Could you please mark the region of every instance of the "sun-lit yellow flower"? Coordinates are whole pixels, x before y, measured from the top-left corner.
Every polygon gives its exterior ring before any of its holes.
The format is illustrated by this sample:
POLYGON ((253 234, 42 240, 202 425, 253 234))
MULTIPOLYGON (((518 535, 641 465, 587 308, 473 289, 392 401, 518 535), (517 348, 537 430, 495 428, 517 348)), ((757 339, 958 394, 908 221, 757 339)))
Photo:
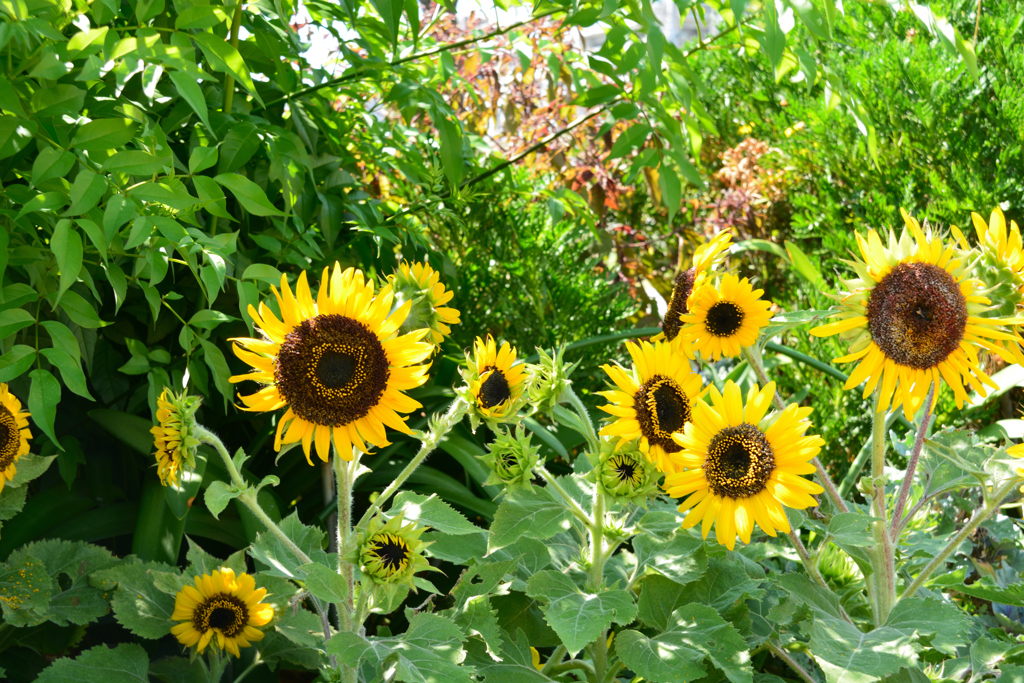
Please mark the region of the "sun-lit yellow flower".
POLYGON ((460 323, 460 314, 458 310, 445 306, 454 296, 439 280, 440 274, 427 264, 418 262, 411 265, 407 262, 401 262, 397 271, 388 277, 388 285, 395 294, 397 306, 411 301, 412 307, 402 327, 402 331, 411 331, 427 327, 430 331, 430 338, 435 345, 439 345, 451 331, 449 325, 460 323))
POLYGON ((692 405, 701 390, 702 382, 700 375, 691 371, 686 351, 688 346, 677 346, 668 341, 655 342, 625 343, 633 362, 629 371, 618 364, 601 366, 617 387, 611 391, 597 392, 612 403, 598 407, 616 418, 599 431, 602 436, 618 438, 618 448, 633 440, 638 440, 639 447, 661 472, 672 472, 674 466, 667 455, 681 450, 672 437, 683 430, 684 426, 692 419, 692 405))
POLYGON ((725 274, 718 283, 706 283, 694 291, 690 298, 690 313, 681 317, 685 324, 680 334, 693 341, 694 347, 703 356, 717 361, 722 357, 735 357, 740 355, 743 348, 756 343, 761 329, 766 326, 771 317, 770 302, 761 299, 764 290, 755 290, 746 278, 741 280, 735 275, 725 274))
POLYGON ((287 407, 275 434, 275 450, 286 444, 301 442, 309 464, 312 444, 321 460, 328 461, 332 436, 339 456, 351 460, 353 446, 366 454, 371 446, 388 446, 385 426, 408 434, 410 430, 401 416, 422 406, 403 392, 424 384, 428 367, 419 364, 434 350, 431 344, 422 341, 428 330, 423 329, 403 335, 397 334, 412 306, 409 301, 392 312, 393 293, 387 288, 375 296, 373 283, 365 279, 361 271, 350 268, 343 271, 337 262, 332 270, 324 269, 317 298, 313 298, 304 272, 299 275, 294 295, 283 275, 280 290, 272 288, 281 312, 281 319, 262 301, 258 311, 250 304, 249 313, 264 335, 264 339, 234 338, 236 355, 255 369, 253 373, 231 377, 232 382, 251 380, 268 385, 254 394, 240 397, 246 410, 267 412, 287 407))
POLYGON ((516 363, 517 352, 508 342, 504 342, 499 349, 493 337, 489 335, 486 340, 479 338, 475 339, 473 355, 467 355, 467 367, 461 370, 468 388, 467 398, 475 413, 486 419, 502 421, 514 415, 517 410, 525 388, 526 372, 526 363, 516 363))
POLYGON ((264 633, 259 628, 269 623, 275 614, 272 606, 261 602, 267 592, 264 588, 256 589, 254 578, 245 572, 237 576, 231 568, 222 568, 194 578, 194 586, 186 585, 176 596, 172 620, 183 622, 172 627, 170 632, 186 647, 196 646, 200 655, 215 637, 217 647, 239 657, 241 647, 249 647, 252 643, 263 639, 264 633))
POLYGON ((675 278, 672 292, 662 324, 662 333, 653 339, 658 340, 663 337, 673 342, 684 324, 680 317, 689 313, 688 302, 693 291, 702 285, 710 272, 724 259, 731 244, 731 232, 722 230, 709 241, 697 248, 694 253, 691 268, 683 271, 675 278))
POLYGON ((0 491, 2 491, 7 481, 11 480, 17 474, 16 463, 19 458, 29 452, 28 440, 32 438, 28 424, 29 412, 22 410, 22 405, 18 398, 9 392, 7 383, 1 383, 0 388, 0 491))
POLYGON ((985 286, 969 274, 969 266, 960 250, 929 231, 925 233, 917 221, 901 210, 907 227, 899 239, 890 230, 887 246, 876 231, 869 230, 866 237, 856 234, 862 258, 850 262, 859 277, 843 282, 848 291, 835 298, 841 303, 840 320, 810 330, 813 335, 823 337, 840 334, 850 342, 848 355, 834 360, 840 363, 858 362, 844 387, 850 390, 866 380, 865 398, 879 387, 878 411, 903 406, 905 416, 910 420, 923 403, 932 381, 938 386, 943 379, 952 389, 958 408, 968 399, 965 383, 984 396, 986 386, 997 387, 979 365, 978 350, 988 349, 1008 362, 1015 361, 1000 342, 1015 342, 1015 337, 1002 326, 1022 324, 1020 320, 982 317, 989 309, 990 300, 982 294, 985 286))
POLYGON ((156 417, 159 424, 151 428, 154 439, 155 454, 158 470, 158 475, 163 486, 179 486, 182 468, 195 468, 195 453, 199 443, 192 435, 194 424, 194 414, 200 404, 200 399, 186 394, 177 395, 165 387, 158 399, 158 408, 156 417))
POLYGON ((737 536, 745 543, 749 543, 755 522, 767 535, 775 536, 777 531, 790 532, 790 527, 783 506, 802 509, 818 504, 812 496, 823 492, 822 487, 799 476, 815 472, 815 466, 810 463, 825 442, 820 437, 804 435, 811 425, 807 418, 813 409, 792 404, 766 417, 775 393, 775 383, 769 383, 762 389, 753 384, 744 404, 739 386, 729 379, 721 395, 713 386, 710 390, 711 406, 701 400, 694 402, 694 417, 682 434, 674 437, 682 451, 667 456, 676 463, 676 473, 667 475, 663 487, 668 494, 676 498, 688 496, 679 507, 680 512, 689 511, 682 524, 685 529, 702 523, 702 533, 705 538, 714 525, 717 541, 732 550, 737 536))

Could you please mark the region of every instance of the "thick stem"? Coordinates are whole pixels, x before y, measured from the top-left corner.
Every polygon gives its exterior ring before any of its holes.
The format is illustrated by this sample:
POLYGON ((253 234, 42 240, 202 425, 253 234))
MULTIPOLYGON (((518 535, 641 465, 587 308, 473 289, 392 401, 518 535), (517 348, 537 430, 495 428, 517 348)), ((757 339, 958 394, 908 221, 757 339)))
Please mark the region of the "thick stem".
POLYGON ((876 582, 874 613, 876 626, 880 626, 884 623, 896 602, 895 587, 895 559, 892 541, 887 528, 887 508, 885 498, 885 474, 886 418, 885 411, 879 410, 881 392, 879 388, 875 393, 872 409, 873 428, 872 433, 872 482, 873 490, 871 510, 873 516, 879 520, 872 523, 875 542, 875 546, 870 553, 873 569, 871 580, 876 582))
POLYGON ((593 507, 593 519, 589 528, 590 534, 591 564, 589 572, 589 583, 592 590, 598 590, 603 580, 603 568, 606 558, 604 551, 605 496, 599 487, 595 487, 593 507))
POLYGON ((927 566, 920 572, 918 576, 906 590, 900 599, 910 598, 927 580, 934 571, 945 564, 946 559, 965 541, 976 528, 990 517, 1000 506, 1002 502, 1014 489, 1020 485, 1020 478, 1015 478, 1007 482, 990 497, 987 504, 979 510, 975 514, 967 524, 927 566))
POLYGON ((336 606, 342 629, 348 631, 353 630, 353 606, 354 572, 352 564, 344 558, 350 550, 349 545, 352 532, 351 523, 353 474, 358 464, 358 455, 350 461, 344 461, 335 447, 332 461, 336 480, 337 522, 337 546, 338 550, 337 571, 344 577, 347 588, 347 596, 344 602, 336 606))
MULTIPOLYGON (((331 463, 323 462, 321 465, 321 479, 325 508, 333 500, 335 495, 334 476, 332 469, 331 463)), ((327 521, 328 537, 328 552, 333 553, 338 552, 337 539, 337 512, 331 514, 327 521)))
MULTIPOLYGON (((232 46, 237 50, 241 20, 242 0, 237 0, 230 30, 230 41, 232 46)), ((234 88, 235 82, 233 77, 229 72, 225 76, 223 102, 223 112, 230 115, 233 102, 234 88)))
POLYGON ((769 641, 768 648, 775 656, 782 660, 803 680, 807 683, 817 683, 813 676, 801 666, 786 652, 780 647, 769 641))
POLYGON ((421 448, 413 458, 396 478, 380 495, 366 511, 355 525, 356 528, 363 528, 372 516, 381 510, 383 505, 404 483, 408 478, 437 446, 450 429, 465 415, 469 405, 460 399, 456 399, 450 406, 447 412, 436 422, 434 430, 426 434, 421 441, 421 448))
MULTIPOLYGON (((820 483, 835 507, 842 512, 849 512, 849 509, 828 473, 819 459, 815 457, 812 461, 820 483)), ((762 387, 770 382, 765 369, 759 348, 756 343, 743 349, 746 358, 757 376, 762 387)), ((784 410, 786 405, 776 390, 773 398, 774 404, 779 411, 784 410)))
POLYGON ((558 645, 552 654, 542 668, 541 673, 545 675, 548 675, 554 667, 561 663, 568 649, 563 645, 558 645))
POLYGON ((545 480, 546 484, 562 498, 578 520, 584 524, 588 529, 592 527, 594 523, 590 517, 557 481, 554 476, 543 467, 536 467, 535 472, 539 474, 545 480))
POLYGON ((907 465, 906 472, 900 488, 896 504, 893 511, 890 528, 890 535, 893 541, 897 541, 902 525, 903 514, 914 479, 919 458, 923 448, 923 444, 931 421, 933 417, 933 413, 936 384, 932 381, 926 400, 924 412, 907 465))

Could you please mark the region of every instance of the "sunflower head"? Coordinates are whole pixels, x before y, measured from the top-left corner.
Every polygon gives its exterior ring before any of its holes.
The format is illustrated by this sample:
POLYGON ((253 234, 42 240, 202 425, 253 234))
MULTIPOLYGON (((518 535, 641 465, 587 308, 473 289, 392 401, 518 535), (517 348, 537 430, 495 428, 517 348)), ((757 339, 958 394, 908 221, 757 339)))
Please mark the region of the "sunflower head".
POLYGON ((163 486, 179 486, 183 468, 194 469, 196 450, 201 443, 193 436, 195 428, 195 414, 201 403, 201 398, 188 395, 185 391, 178 395, 165 386, 158 400, 157 425, 150 430, 154 437, 155 455, 159 478, 163 486))
POLYGON ((598 465, 591 471, 590 476, 606 494, 622 505, 636 504, 646 508, 648 499, 656 497, 660 494, 659 484, 662 476, 655 466, 640 450, 637 442, 630 442, 617 449, 612 441, 603 439, 598 465))
POLYGON ((431 355, 434 346, 422 341, 429 329, 399 334, 412 306, 411 300, 393 309, 394 295, 389 286, 377 294, 361 271, 350 268, 343 271, 337 262, 332 271, 325 267, 315 300, 303 271, 298 278, 294 295, 284 275, 279 289, 272 288, 281 315, 280 319, 263 301, 258 309, 250 305, 248 311, 263 334, 263 339, 234 338, 236 355, 255 369, 252 373, 231 377, 232 382, 251 380, 267 386, 253 394, 240 396, 244 410, 265 412, 288 408, 278 422, 274 448, 279 451, 283 445, 300 442, 309 463, 312 446, 325 463, 330 456, 332 438, 337 453, 345 460, 351 459, 354 447, 365 453, 372 447, 389 446, 385 426, 406 433, 410 432, 402 415, 422 406, 403 392, 424 384, 428 367, 420 364, 431 355))
POLYGON ((475 341, 473 354, 467 354, 467 365, 461 371, 466 384, 459 392, 470 407, 469 415, 474 431, 481 418, 493 425, 509 421, 514 418, 522 404, 527 375, 525 363, 516 363, 516 350, 505 341, 499 349, 489 334, 486 340, 478 337, 475 341))
POLYGON ((32 438, 28 424, 29 412, 22 410, 22 405, 18 398, 9 392, 7 383, 1 383, 0 388, 0 492, 4 488, 5 484, 15 476, 17 472, 16 463, 19 458, 29 452, 28 440, 32 438))
POLYGON ((617 447, 622 447, 635 439, 641 451, 663 472, 672 471, 673 463, 667 456, 681 449, 672 438, 674 434, 681 434, 685 425, 692 420, 692 404, 701 391, 702 381, 700 375, 691 371, 688 357, 681 352, 684 347, 666 341, 625 343, 633 363, 628 369, 617 364, 601 366, 615 385, 611 391, 597 392, 611 402, 599 408, 612 416, 612 421, 599 431, 602 436, 617 437, 617 447))
POLYGON ((485 484, 502 484, 509 488, 523 487, 530 488, 534 468, 539 464, 538 447, 531 445, 531 436, 521 425, 517 425, 513 431, 506 431, 500 428, 496 430, 496 439, 488 446, 488 454, 479 456, 490 468, 490 475, 485 484))
POLYGON ((395 304, 398 308, 408 302, 412 305, 409 312, 399 332, 410 332, 421 329, 430 329, 429 336, 434 345, 439 345, 451 332, 449 325, 460 323, 460 314, 458 310, 445 306, 453 297, 454 293, 446 290, 445 286, 439 281, 440 274, 427 264, 402 262, 394 273, 388 277, 388 285, 395 296, 395 304))
POLYGON ((731 243, 731 234, 727 231, 723 231, 694 251, 691 268, 681 271, 674 280, 672 291, 662 325, 662 332, 659 337, 672 341, 676 339, 684 324, 681 317, 689 313, 689 299, 694 290, 702 285, 710 272, 716 268, 725 257, 731 243))
POLYGON ((266 595, 266 589, 255 587, 255 579, 245 572, 237 576, 231 568, 222 568, 194 578, 194 585, 186 585, 176 596, 172 620, 182 622, 171 628, 171 633, 186 647, 195 646, 200 655, 215 637, 217 647, 239 657, 241 648, 263 639, 264 633, 259 628, 269 623, 275 614, 272 606, 261 602, 266 595))
MULTIPOLYGON (((1008 455, 1017 458, 1024 458, 1024 443, 1022 443, 1009 447, 1006 451, 1008 455)), ((1016 468, 1016 474, 1020 477, 1024 478, 1024 466, 1016 468)), ((1024 492, 1024 487, 1022 487, 1020 491, 1024 492)))
POLYGON ((878 411, 902 405, 908 420, 921 407, 930 385, 944 380, 952 389, 959 408, 968 399, 965 383, 982 395, 986 395, 985 385, 996 386, 979 366, 978 351, 984 348, 1011 362, 1015 359, 1001 344, 1017 340, 1004 326, 1021 324, 1020 320, 988 317, 990 300, 984 295, 984 285, 970 274, 970 267, 954 244, 947 244, 903 211, 906 228, 899 239, 890 231, 887 245, 875 230, 856 236, 863 260, 850 262, 859 277, 844 281, 847 291, 836 297, 840 301, 839 320, 810 330, 813 335, 821 337, 839 334, 850 342, 849 353, 835 362, 859 362, 844 387, 850 390, 866 380, 864 398, 879 388, 878 411))
POLYGON ((710 390, 711 404, 699 400, 694 403, 694 419, 675 440, 682 449, 669 457, 676 463, 675 472, 667 475, 663 487, 670 496, 685 499, 679 507, 680 512, 688 512, 683 522, 684 529, 701 523, 704 538, 715 526, 717 541, 732 550, 738 535, 744 543, 749 543, 755 522, 768 535, 775 536, 777 529, 786 532, 791 530, 783 506, 801 509, 818 504, 812 496, 823 492, 822 487, 800 476, 816 471, 811 461, 825 442, 818 436, 806 436, 811 408, 791 405, 766 417, 775 392, 775 383, 769 383, 763 390, 753 384, 744 402, 738 385, 729 380, 721 394, 713 386, 710 390))
POLYGON ((539 359, 537 363, 530 366, 528 387, 527 391, 530 403, 536 411, 545 414, 551 414, 555 407, 567 400, 566 393, 572 383, 569 377, 581 361, 574 363, 566 363, 563 359, 565 348, 564 344, 558 347, 553 354, 549 355, 543 349, 537 348, 539 359))
POLYGON ((422 554, 423 549, 429 545, 419 539, 426 528, 412 523, 404 524, 400 514, 384 522, 379 516, 371 519, 365 531, 357 536, 358 562, 365 581, 371 584, 370 589, 381 590, 391 596, 403 585, 415 590, 414 573, 432 568, 422 554))
POLYGON ((746 278, 740 280, 736 275, 726 274, 716 282, 707 281, 693 292, 689 301, 689 313, 680 318, 685 324, 680 334, 692 341, 695 349, 705 357, 716 361, 723 357, 735 357, 741 355, 742 348, 756 344, 761 329, 767 325, 771 317, 770 309, 771 303, 760 298, 764 290, 755 290, 746 278))
MULTIPOLYGON (((978 257, 973 261, 972 275, 981 281, 985 289, 985 294, 992 302, 991 315, 999 317, 1011 317, 1024 303, 1024 248, 1019 228, 1016 222, 1011 221, 1008 229, 1004 214, 997 206, 992 212, 988 223, 977 213, 972 213, 972 220, 978 239, 976 251, 978 257)), ((970 246, 956 225, 950 227, 954 237, 964 250, 970 251, 970 246)))

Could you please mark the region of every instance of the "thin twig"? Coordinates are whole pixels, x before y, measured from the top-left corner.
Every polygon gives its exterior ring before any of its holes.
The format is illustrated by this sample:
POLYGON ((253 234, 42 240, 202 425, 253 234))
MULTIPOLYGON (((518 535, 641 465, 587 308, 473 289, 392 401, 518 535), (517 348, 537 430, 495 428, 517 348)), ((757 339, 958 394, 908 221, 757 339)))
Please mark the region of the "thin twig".
POLYGON ((892 539, 896 541, 900 532, 903 513, 913 484, 919 458, 923 448, 923 443, 932 419, 936 386, 932 381, 926 400, 924 413, 919 427, 901 486, 893 513, 889 532, 892 539))

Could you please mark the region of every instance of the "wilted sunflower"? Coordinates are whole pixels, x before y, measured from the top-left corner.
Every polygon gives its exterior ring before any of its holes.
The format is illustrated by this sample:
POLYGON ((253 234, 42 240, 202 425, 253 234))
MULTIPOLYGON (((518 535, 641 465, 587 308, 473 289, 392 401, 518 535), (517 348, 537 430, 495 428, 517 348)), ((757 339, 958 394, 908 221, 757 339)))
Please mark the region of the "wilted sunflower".
POLYGON ((19 458, 29 452, 28 440, 32 438, 28 425, 29 412, 22 410, 22 405, 18 398, 9 392, 7 383, 1 383, 0 388, 0 491, 2 491, 7 481, 13 479, 17 472, 15 464, 19 458))
POLYGON ((654 339, 662 337, 674 342, 683 325, 682 316, 689 313, 688 301, 692 292, 703 284, 709 272, 723 260, 731 242, 731 234, 727 231, 721 231, 713 238, 695 250, 690 268, 679 273, 674 280, 672 292, 662 324, 663 333, 654 339))
POLYGON ((231 568, 223 568, 194 578, 194 586, 186 585, 176 596, 172 620, 184 622, 171 627, 171 633, 186 647, 197 646, 197 651, 201 654, 215 635, 218 647, 240 657, 240 647, 250 647, 252 642, 262 640, 265 634, 256 627, 266 626, 274 616, 273 606, 260 603, 267 591, 262 588, 256 590, 254 577, 242 572, 237 578, 231 568))
POLYGON ((669 456, 676 464, 676 473, 667 475, 663 487, 668 494, 677 498, 689 496, 679 507, 680 512, 689 511, 682 524, 685 529, 702 522, 702 534, 706 538, 713 524, 718 542, 733 550, 736 535, 748 544, 755 522, 767 535, 776 536, 776 529, 787 533, 791 529, 782 505, 801 510, 818 504, 812 496, 823 492, 822 487, 799 476, 814 472, 815 468, 809 461, 815 457, 824 443, 820 436, 804 436, 811 425, 807 418, 813 409, 792 404, 765 419, 775 393, 775 383, 768 383, 763 390, 754 384, 748 393, 745 407, 738 385, 730 380, 721 395, 713 386, 710 391, 711 406, 701 400, 694 403, 694 418, 683 434, 674 436, 682 451, 669 456))
POLYGON ((742 348, 756 343, 760 330, 767 325, 770 318, 770 302, 760 299, 764 290, 754 290, 746 278, 740 280, 736 275, 726 274, 717 284, 705 283, 690 296, 690 313, 681 317, 685 323, 680 335, 693 340, 695 349, 705 357, 718 361, 722 356, 735 357, 741 354, 742 348))
POLYGON ((265 339, 234 338, 236 355, 256 369, 253 373, 231 377, 232 382, 252 380, 269 385, 254 394, 240 397, 248 411, 272 411, 287 406, 288 410, 279 421, 275 437, 275 448, 301 441, 308 462, 313 442, 320 459, 328 461, 332 434, 340 457, 350 460, 353 446, 368 453, 367 443, 379 447, 389 445, 384 426, 409 434, 409 429, 398 413, 409 413, 422 405, 402 393, 426 382, 427 367, 418 364, 430 355, 433 347, 421 341, 428 330, 397 335, 412 305, 408 301, 390 314, 393 295, 387 288, 375 297, 373 283, 365 280, 362 271, 350 268, 343 272, 337 262, 331 274, 325 267, 317 299, 313 299, 304 271, 299 275, 294 296, 284 275, 280 291, 272 288, 282 313, 282 321, 261 301, 259 311, 250 305, 249 312, 265 339))
POLYGON ((475 408, 475 412, 487 419, 503 420, 514 413, 525 388, 526 364, 522 363, 516 364, 516 349, 506 342, 498 349, 494 339, 489 334, 486 341, 478 337, 475 341, 473 356, 467 356, 467 368, 462 370, 467 386, 467 401, 475 408))
POLYGON ((194 424, 194 414, 200 404, 200 399, 186 394, 177 395, 165 387, 158 400, 157 420, 159 424, 151 428, 154 439, 155 453, 159 477, 163 486, 179 486, 182 467, 195 468, 195 452, 199 442, 191 435, 194 424))
POLYGON ((616 364, 601 366, 617 386, 617 390, 597 392, 612 403, 599 408, 618 419, 600 429, 601 436, 619 437, 619 446, 638 438, 640 448, 662 472, 674 472, 672 462, 666 456, 681 450, 671 436, 680 432, 692 418, 692 403, 701 390, 702 382, 700 375, 692 372, 686 354, 688 347, 676 347, 668 341, 656 342, 625 343, 634 365, 630 371, 616 364))
POLYGON ((397 271, 388 277, 388 285, 396 295, 396 303, 400 305, 408 301, 413 305, 402 327, 405 332, 428 327, 431 341, 438 346, 451 331, 448 325, 460 323, 460 314, 458 310, 444 306, 454 297, 454 293, 446 290, 445 286, 439 282, 440 274, 427 264, 418 262, 411 265, 407 262, 401 262, 397 271))
POLYGON ((843 281, 849 291, 837 297, 842 305, 841 320, 812 329, 811 334, 821 337, 840 334, 850 341, 849 354, 834 360, 840 363, 859 362, 844 387, 851 390, 867 379, 863 397, 870 395, 880 384, 879 411, 902 406, 909 420, 920 407, 932 382, 937 386, 943 378, 953 391, 959 408, 968 399, 964 382, 985 396, 985 386, 997 387, 979 366, 978 348, 988 349, 1011 363, 1014 359, 998 342, 1015 340, 1014 336, 1003 330, 1002 325, 1021 324, 1018 320, 980 317, 988 309, 989 299, 981 295, 983 284, 969 275, 969 268, 956 248, 930 232, 925 235, 917 221, 901 210, 907 226, 898 241, 891 230, 887 247, 874 229, 865 236, 856 235, 863 260, 850 261, 859 278, 843 281))

